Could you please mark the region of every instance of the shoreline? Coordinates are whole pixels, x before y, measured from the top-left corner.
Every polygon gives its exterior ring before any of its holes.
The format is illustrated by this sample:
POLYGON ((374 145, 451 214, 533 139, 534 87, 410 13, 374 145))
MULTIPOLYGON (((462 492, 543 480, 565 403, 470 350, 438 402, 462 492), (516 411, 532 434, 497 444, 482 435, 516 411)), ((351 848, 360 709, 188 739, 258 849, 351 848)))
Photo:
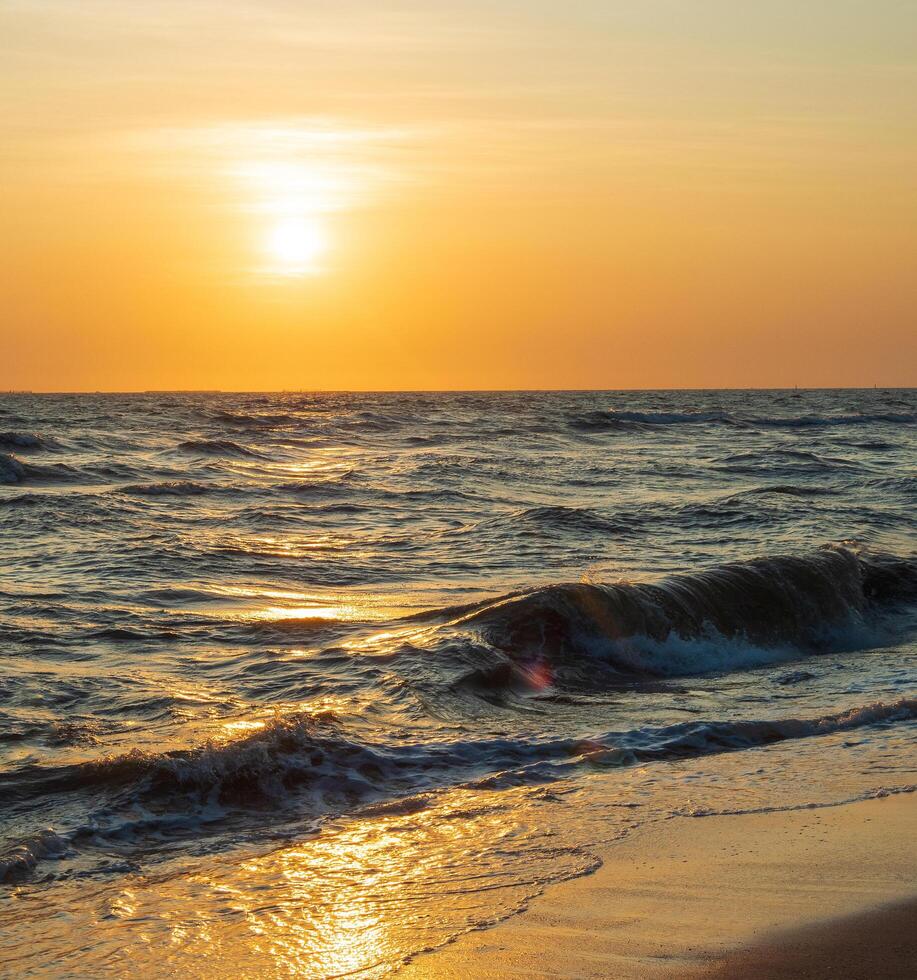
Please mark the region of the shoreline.
POLYGON ((395 974, 403 980, 520 977, 619 978, 623 980, 693 977, 721 980, 738 976, 752 978, 903 978, 912 975, 917 953, 917 794, 903 794, 821 808, 738 815, 676 818, 650 826, 601 851, 603 865, 592 875, 552 885, 523 911, 487 930, 467 933, 443 948, 417 956, 395 974))

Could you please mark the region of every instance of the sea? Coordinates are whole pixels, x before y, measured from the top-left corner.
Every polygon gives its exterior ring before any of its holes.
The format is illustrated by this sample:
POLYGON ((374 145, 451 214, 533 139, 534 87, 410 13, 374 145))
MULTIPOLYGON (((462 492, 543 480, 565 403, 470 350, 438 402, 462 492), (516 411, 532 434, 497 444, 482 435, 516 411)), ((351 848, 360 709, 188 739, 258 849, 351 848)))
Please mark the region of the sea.
POLYGON ((915 790, 917 779, 917 390, 859 390, 349 393, 0 394, 0 973, 4 976, 381 977, 457 936, 513 916, 556 882, 591 873, 615 843, 663 821, 821 806, 915 790))

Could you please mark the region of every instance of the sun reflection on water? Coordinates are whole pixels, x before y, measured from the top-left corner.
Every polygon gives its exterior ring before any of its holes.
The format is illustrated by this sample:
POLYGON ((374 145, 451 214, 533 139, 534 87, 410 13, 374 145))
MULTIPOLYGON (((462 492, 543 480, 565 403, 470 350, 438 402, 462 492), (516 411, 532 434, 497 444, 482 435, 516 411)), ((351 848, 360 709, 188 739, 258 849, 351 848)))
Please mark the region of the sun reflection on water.
POLYGON ((286 607, 274 606, 258 610, 250 614, 250 618, 256 619, 277 621, 286 620, 307 620, 350 621, 358 618, 361 610, 351 605, 345 605, 313 606, 286 607))
MULTIPOLYGON (((210 957, 230 955, 241 971, 248 962, 260 964, 260 975, 320 977, 381 977, 420 949, 439 946, 449 935, 511 912, 542 887, 532 860, 541 850, 533 835, 520 833, 518 806, 533 795, 531 790, 510 791, 502 801, 468 790, 456 790, 441 798, 425 797, 367 808, 362 818, 346 820, 326 828, 320 836, 212 871, 166 884, 188 890, 205 909, 222 909, 224 914, 194 924, 186 918, 169 924, 173 942, 189 951, 205 946, 210 957)), ((169 918, 182 906, 173 894, 160 906, 169 918)), ((582 858, 577 857, 576 871, 582 870, 582 858)))
MULTIPOLYGON (((563 847, 545 829, 546 814, 538 811, 556 796, 534 788, 515 788, 499 794, 461 788, 375 804, 317 829, 304 818, 291 817, 273 829, 293 843, 245 845, 229 853, 207 850, 145 866, 125 876, 91 882, 63 879, 58 886, 67 915, 42 918, 38 943, 64 950, 75 937, 92 933, 92 946, 79 949, 84 975, 245 977, 382 978, 421 950, 435 948, 460 933, 511 914, 542 889, 546 880, 587 871, 590 859, 574 847, 563 847)), ((40 901, 40 897, 24 894, 22 902, 40 901)))
MULTIPOLYGON (((304 621, 324 621, 329 623, 384 622, 416 612, 416 600, 410 604, 399 601, 399 597, 386 593, 360 592, 311 592, 288 589, 265 588, 258 585, 238 585, 223 584, 210 586, 209 591, 222 598, 248 606, 230 614, 233 619, 265 622, 304 621)), ((282 544, 284 539, 280 536, 263 536, 259 541, 273 545, 282 544)), ((225 619, 228 611, 220 606, 211 614, 225 619)), ((400 635, 400 631, 389 633, 375 633, 374 637, 380 642, 388 635, 400 635)), ((208 615, 207 610, 201 610, 201 614, 208 615)))

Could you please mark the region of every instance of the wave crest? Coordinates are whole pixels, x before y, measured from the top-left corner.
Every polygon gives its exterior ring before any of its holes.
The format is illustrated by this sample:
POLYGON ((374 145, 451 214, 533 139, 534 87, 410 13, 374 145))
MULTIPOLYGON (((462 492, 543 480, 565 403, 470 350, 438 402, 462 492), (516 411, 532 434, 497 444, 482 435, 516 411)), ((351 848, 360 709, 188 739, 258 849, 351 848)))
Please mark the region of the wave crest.
POLYGON ((569 419, 570 426, 581 431, 649 431, 663 427, 701 424, 730 426, 740 428, 769 428, 804 429, 876 424, 911 425, 917 423, 917 412, 869 414, 782 416, 747 416, 733 414, 725 411, 669 412, 597 410, 573 416, 569 419))
POLYGON ((234 442, 230 440, 213 440, 202 439, 198 440, 187 440, 178 444, 178 449, 184 452, 201 455, 226 456, 264 458, 263 454, 234 442))
POLYGON ((23 462, 12 454, 0 453, 0 484, 15 484, 33 480, 44 483, 73 482, 80 479, 80 473, 72 467, 66 464, 60 463, 42 465, 23 462))
POLYGON ((55 446, 54 441, 34 433, 14 431, 2 431, 0 435, 0 446, 6 449, 35 450, 47 449, 55 446))
POLYGON ((622 673, 640 676, 678 676, 745 667, 807 652, 814 652, 842 645, 844 632, 869 629, 864 617, 875 604, 917 598, 917 562, 888 555, 858 555, 845 547, 829 547, 804 556, 775 556, 717 566, 698 573, 672 576, 656 583, 561 584, 505 598, 476 610, 451 624, 474 628, 490 646, 519 662, 541 657, 560 662, 569 657, 604 661, 622 673))
POLYGON ((14 484, 22 482, 26 479, 27 472, 24 464, 13 455, 4 453, 0 453, 0 484, 14 484))
POLYGON ((120 493, 131 495, 148 496, 190 496, 203 494, 207 492, 208 487, 193 481, 166 481, 159 483, 127 485, 118 489, 120 493))
POLYGON ((855 706, 823 717, 697 722, 613 732, 585 738, 527 739, 503 737, 381 746, 348 739, 332 719, 300 714, 280 718, 244 738, 159 755, 136 752, 47 771, 31 767, 19 774, 2 777, 7 799, 33 800, 42 793, 103 791, 104 807, 89 824, 60 835, 48 829, 0 856, 0 881, 23 877, 43 858, 64 856, 84 839, 100 843, 111 837, 122 845, 149 832, 192 831, 202 822, 214 822, 233 809, 273 807, 309 794, 312 817, 360 804, 398 800, 464 780, 466 786, 491 789, 563 779, 574 766, 599 764, 616 767, 675 760, 752 748, 789 740, 832 734, 871 725, 913 721, 917 716, 917 698, 855 706))

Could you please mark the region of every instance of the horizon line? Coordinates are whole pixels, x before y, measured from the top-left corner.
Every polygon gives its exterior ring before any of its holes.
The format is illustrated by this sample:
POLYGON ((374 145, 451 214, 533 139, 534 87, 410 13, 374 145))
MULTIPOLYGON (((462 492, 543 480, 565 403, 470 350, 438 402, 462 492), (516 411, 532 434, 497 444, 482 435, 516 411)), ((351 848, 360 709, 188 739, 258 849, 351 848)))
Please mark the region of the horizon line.
POLYGON ((765 391, 864 391, 873 390, 896 391, 914 391, 917 385, 874 385, 772 386, 713 386, 628 387, 606 388, 601 387, 537 388, 524 387, 514 388, 252 388, 166 388, 124 389, 0 389, 0 397, 14 395, 145 395, 168 394, 262 394, 267 395, 294 394, 517 394, 651 392, 689 391, 704 392, 765 391))

